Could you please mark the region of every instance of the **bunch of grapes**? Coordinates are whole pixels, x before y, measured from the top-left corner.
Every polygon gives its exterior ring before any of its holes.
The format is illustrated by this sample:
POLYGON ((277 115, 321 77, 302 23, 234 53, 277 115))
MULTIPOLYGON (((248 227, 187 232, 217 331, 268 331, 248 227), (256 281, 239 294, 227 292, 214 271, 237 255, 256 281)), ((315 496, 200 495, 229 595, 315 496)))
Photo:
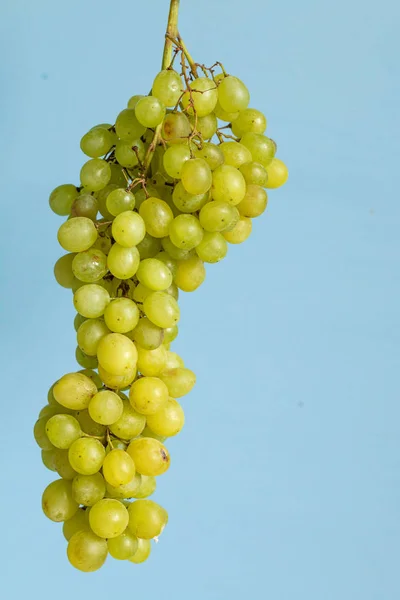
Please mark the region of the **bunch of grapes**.
POLYGON ((82 369, 62 376, 49 390, 48 403, 40 412, 33 431, 45 466, 60 476, 44 490, 42 504, 45 515, 54 522, 63 522, 63 534, 68 541, 67 556, 73 566, 85 572, 100 568, 108 556, 140 564, 150 555, 151 540, 158 539, 168 521, 167 511, 149 498, 156 489, 156 478, 167 471, 171 463, 166 441, 180 432, 184 424, 184 412, 178 400, 190 392, 195 383, 195 375, 170 348, 178 333, 179 312, 178 291, 193 292, 204 282, 207 264, 217 263, 226 256, 229 244, 240 244, 250 236, 253 220, 267 209, 267 188, 278 188, 288 177, 287 167, 276 156, 276 143, 265 135, 267 123, 263 112, 249 107, 250 93, 240 78, 227 74, 220 62, 209 68, 194 62, 174 27, 169 27, 162 70, 155 76, 149 96, 133 95, 114 123, 95 126, 82 137, 80 147, 89 158, 80 171, 80 187, 70 184, 58 186, 50 195, 50 206, 57 215, 69 217, 58 229, 58 241, 66 253, 55 264, 55 278, 61 286, 72 289, 77 337, 76 361, 82 369))

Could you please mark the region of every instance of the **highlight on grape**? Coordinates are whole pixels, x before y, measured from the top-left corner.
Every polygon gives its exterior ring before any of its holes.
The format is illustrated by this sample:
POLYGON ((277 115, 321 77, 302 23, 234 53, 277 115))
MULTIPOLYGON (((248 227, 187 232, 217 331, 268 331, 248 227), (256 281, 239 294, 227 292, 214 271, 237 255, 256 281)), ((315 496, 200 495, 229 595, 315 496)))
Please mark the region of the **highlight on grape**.
POLYGON ((34 437, 42 453, 43 464, 58 476, 43 492, 42 505, 45 515, 54 522, 62 522, 69 563, 85 573, 99 569, 108 557, 140 564, 149 558, 152 540, 158 540, 168 522, 167 510, 148 498, 154 493, 159 477, 168 471, 171 461, 167 440, 181 431, 185 420, 181 399, 191 391, 197 378, 171 346, 177 336, 180 313, 178 299, 180 291, 193 292, 206 280, 206 265, 220 262, 227 254, 229 245, 243 243, 252 233, 252 220, 264 213, 268 202, 267 190, 281 187, 289 177, 286 165, 276 156, 277 144, 265 134, 267 122, 263 112, 250 106, 250 93, 243 82, 217 62, 209 68, 193 60, 177 30, 178 0, 171 0, 162 69, 154 78, 150 95, 133 95, 113 123, 98 124, 84 134, 79 145, 87 158, 80 171, 80 184, 62 184, 50 193, 50 208, 58 215, 66 218, 56 234, 64 253, 53 268, 58 284, 72 290, 75 316, 77 372, 64 374, 52 385, 34 428, 34 437))

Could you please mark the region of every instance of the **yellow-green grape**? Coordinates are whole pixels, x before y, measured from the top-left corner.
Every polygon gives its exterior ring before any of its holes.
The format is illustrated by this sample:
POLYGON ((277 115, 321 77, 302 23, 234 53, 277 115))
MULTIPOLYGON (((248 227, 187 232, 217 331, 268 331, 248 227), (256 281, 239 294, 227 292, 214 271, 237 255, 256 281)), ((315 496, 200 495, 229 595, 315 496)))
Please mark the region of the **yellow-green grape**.
POLYGON ((77 474, 72 481, 72 493, 73 497, 78 504, 91 507, 105 496, 106 490, 106 485, 102 473, 96 473, 91 475, 87 475, 77 474))
POLYGON ((184 260, 194 255, 194 250, 189 250, 177 248, 172 242, 169 237, 165 237, 162 241, 162 246, 165 251, 175 260, 184 260))
POLYGON ((117 422, 110 426, 110 431, 116 436, 124 440, 129 440, 141 434, 146 424, 146 419, 144 415, 140 414, 133 408, 128 400, 123 399, 123 412, 120 418, 117 422))
POLYGON ((203 239, 196 248, 196 253, 203 262, 212 263, 216 263, 223 259, 226 255, 228 250, 227 243, 222 234, 218 232, 205 232, 203 239))
POLYGON ((229 142, 223 142, 219 147, 224 155, 224 159, 225 165, 230 165, 239 169, 241 165, 252 161, 252 156, 250 151, 247 147, 240 143, 228 141, 229 142))
POLYGON ((178 335, 178 328, 175 324, 175 326, 168 328, 164 329, 164 342, 166 343, 170 343, 175 340, 178 335))
POLYGON ((123 410, 123 404, 121 398, 115 392, 108 390, 101 390, 92 398, 89 404, 88 411, 92 419, 96 422, 105 425, 110 425, 116 422, 121 417, 123 410))
MULTIPOLYGON (((147 296, 153 291, 151 290, 141 283, 139 283, 134 290, 133 297, 136 303, 142 304, 147 296)), ((144 259, 147 260, 149 259, 144 259)))
POLYGON ((112 498, 121 500, 136 497, 136 493, 138 493, 142 483, 142 476, 139 474, 135 474, 133 478, 126 484, 121 485, 117 486, 112 486, 110 483, 106 482, 107 495, 112 498))
POLYGON ((223 109, 218 101, 214 109, 214 113, 217 117, 219 119, 226 122, 232 122, 238 117, 239 113, 238 111, 234 112, 228 112, 223 109))
POLYGON ((97 284, 88 284, 82 286, 75 292, 73 301, 76 310, 83 316, 87 318, 97 318, 103 315, 106 307, 110 301, 110 295, 106 289, 97 284))
POLYGON ((138 101, 135 107, 135 113, 138 120, 143 126, 153 128, 158 126, 164 119, 166 111, 165 105, 155 96, 145 96, 138 101))
POLYGON ((164 263, 168 268, 172 275, 173 276, 175 275, 177 268, 177 264, 175 260, 166 252, 162 251, 155 256, 156 259, 164 263))
POLYGON ((98 368, 100 377, 106 387, 116 390, 126 389, 134 380, 136 376, 137 372, 136 365, 129 370, 123 375, 118 375, 111 373, 107 372, 100 364, 98 368))
MULTIPOLYGON (((106 455, 110 453, 112 450, 117 449, 126 450, 128 443, 118 439, 114 437, 110 437, 110 440, 106 448, 106 455)), ((124 397, 125 399, 125 394, 124 394, 120 392, 121 396, 121 398, 124 397)))
POLYGON ((118 214, 115 218, 112 225, 112 234, 115 241, 120 245, 124 247, 129 248, 138 244, 144 239, 146 232, 145 222, 139 214, 130 210, 118 214))
POLYGON ((78 313, 75 316, 74 321, 74 325, 75 331, 79 331, 78 330, 81 324, 87 320, 87 319, 78 313))
POLYGON ((112 557, 118 560, 126 560, 130 558, 137 552, 138 548, 138 541, 137 537, 127 530, 119 536, 112 538, 107 541, 108 545, 108 551, 112 557))
POLYGON ((141 243, 136 246, 139 252, 141 260, 153 257, 160 251, 161 247, 161 240, 153 237, 147 234, 146 234, 144 238, 141 243))
POLYGON ((249 149, 251 153, 253 162, 261 163, 264 167, 268 167, 274 158, 276 151, 276 145, 274 141, 262 134, 253 133, 249 132, 244 134, 241 139, 241 143, 249 149))
POLYGON ((191 213, 196 212, 202 208, 209 200, 209 192, 203 193, 205 194, 193 195, 188 193, 181 182, 178 182, 173 191, 173 202, 176 207, 180 211, 184 213, 191 213))
POLYGON ((166 202, 158 198, 150 197, 141 204, 139 212, 145 223, 147 233, 156 238, 162 238, 168 235, 169 227, 174 217, 171 209, 166 202))
MULTIPOLYGON (((116 133, 121 140, 129 142, 139 139, 146 131, 146 127, 139 123, 134 108, 136 107, 128 104, 129 108, 122 110, 117 117, 115 125, 116 133)), ((143 97, 141 96, 136 96, 137 99, 136 103, 143 97)))
POLYGON ((167 402, 169 396, 166 384, 157 377, 142 377, 133 383, 130 389, 129 396, 129 401, 134 409, 141 414, 148 415, 154 414, 156 412, 167 402))
POLYGON ((118 162, 122 167, 129 168, 133 168, 139 164, 139 160, 142 162, 145 156, 146 150, 144 143, 139 139, 135 139, 130 141, 121 140, 117 141, 115 149, 115 156, 118 162))
POLYGON ((244 178, 240 171, 232 165, 224 164, 214 170, 212 177, 212 196, 215 201, 222 202, 226 202, 234 206, 240 203, 246 195, 246 183, 244 178))
POLYGON ((137 367, 141 374, 147 377, 154 377, 167 368, 166 364, 167 356, 167 352, 164 346, 160 345, 157 349, 152 350, 148 350, 138 347, 138 358, 137 367))
POLYGON ((78 411, 75 411, 74 416, 78 421, 83 432, 89 435, 99 437, 104 437, 106 434, 106 427, 103 425, 94 421, 90 415, 88 410, 82 410, 78 411))
POLYGON ((125 507, 119 500, 107 498, 104 498, 95 504, 91 509, 89 515, 89 520, 90 526, 94 533, 100 537, 105 538, 113 538, 122 534, 128 525, 129 519, 128 511, 125 507))
POLYGON ((106 455, 102 469, 105 480, 112 486, 115 487, 127 484, 132 480, 135 475, 135 465, 130 455, 122 449, 114 449, 106 455))
POLYGON ((55 469, 59 476, 66 480, 71 480, 75 477, 77 473, 70 464, 68 456, 68 451, 64 450, 56 449, 55 454, 54 461, 55 469))
POLYGON ((174 107, 178 102, 182 94, 182 84, 180 76, 176 71, 170 69, 166 69, 159 72, 153 81, 152 94, 157 98, 167 107, 174 107))
POLYGON ((237 206, 238 211, 241 215, 246 217, 253 218, 260 216, 265 210, 267 205, 268 199, 267 193, 261 186, 250 184, 247 187, 246 194, 241 202, 237 206))
MULTIPOLYGON (((111 331, 106 325, 104 321, 100 319, 86 319, 79 327, 77 334, 77 339, 78 345, 82 352, 89 357, 96 357, 98 344, 101 339, 111 331)), ((85 365, 81 365, 87 368, 93 368, 85 365)))
POLYGON ((88 511, 80 507, 75 514, 71 518, 66 521, 64 521, 62 530, 64 537, 68 542, 74 534, 80 531, 90 531, 88 516, 88 511))
POLYGON ((221 232, 229 230, 233 228, 239 219, 240 215, 236 207, 229 203, 220 201, 214 201, 206 204, 201 210, 199 216, 200 223, 205 230, 211 232, 221 232))
POLYGON ((98 191, 104 188, 109 183, 111 176, 111 170, 108 162, 100 158, 93 158, 85 163, 81 169, 80 174, 80 180, 83 187, 88 191, 98 191))
POLYGON ((57 406, 55 403, 51 405, 47 404, 43 407, 42 408, 39 413, 38 418, 46 417, 48 419, 53 416, 57 414, 67 414, 70 412, 69 409, 66 409, 60 405, 57 406))
POLYGON ((128 559, 131 563, 139 564, 145 562, 149 558, 151 551, 151 544, 150 540, 138 539, 138 548, 134 555, 128 559))
POLYGON ((173 112, 167 114, 164 119, 162 129, 162 137, 167 144, 178 144, 187 142, 187 140, 192 131, 191 125, 186 115, 180 112, 173 112))
MULTIPOLYGON (((167 436, 160 436, 152 431, 147 425, 146 426, 141 435, 142 437, 151 438, 157 440, 162 443, 164 443, 167 438, 165 437, 167 436)), ((147 497, 147 495, 143 496, 140 495, 140 496, 136 494, 134 498, 138 498, 147 497)))
POLYGON ((203 159, 199 158, 191 159, 185 162, 182 168, 181 179, 183 185, 187 192, 193 195, 204 194, 210 189, 212 182, 212 177, 211 170, 207 162, 203 159))
POLYGON ((167 369, 179 367, 183 367, 185 366, 184 361, 177 353, 167 350, 166 360, 166 364, 165 369, 167 369))
POLYGON ((99 211, 102 216, 106 221, 110 221, 113 217, 107 208, 107 200, 109 195, 114 191, 120 187, 116 184, 110 183, 101 190, 96 193, 96 197, 98 204, 99 211))
POLYGON ((100 127, 97 127, 92 129, 81 138, 80 145, 81 150, 88 156, 92 158, 97 158, 103 156, 109 152, 114 143, 115 136, 112 132, 100 127))
POLYGON ((144 317, 139 320, 137 327, 132 332, 132 339, 136 342, 137 346, 146 350, 153 350, 157 348, 162 344, 164 337, 164 333, 163 329, 154 324, 146 317, 144 317))
POLYGON ((212 171, 224 163, 224 155, 220 147, 212 143, 204 143, 201 149, 196 149, 195 154, 196 158, 201 158, 205 160, 209 166, 212 171))
POLYGON ((160 377, 167 387, 171 397, 175 398, 179 398, 189 393, 196 383, 196 376, 190 369, 184 368, 176 368, 165 370, 160 376, 160 377))
POLYGON ((126 185, 126 179, 123 170, 119 164, 115 163, 110 163, 111 173, 111 174, 110 184, 115 184, 118 188, 127 186, 126 185))
POLYGON ((97 357, 100 365, 108 372, 117 375, 124 375, 135 367, 137 362, 137 351, 135 345, 129 338, 122 334, 116 333, 112 333, 103 337, 98 344, 97 353, 97 357))
POLYGON ((91 194, 86 193, 78 196, 75 200, 71 208, 71 217, 86 217, 95 222, 99 208, 97 199, 91 194))
POLYGON ((198 219, 196 216, 189 214, 184 214, 176 216, 169 228, 169 236, 173 244, 179 248, 190 250, 196 247, 201 241, 203 239, 204 231, 200 224, 198 219))
POLYGON ((129 99, 128 104, 127 103, 128 108, 134 108, 139 100, 145 96, 142 95, 134 95, 129 99))
POLYGON ((51 443, 57 448, 67 450, 73 442, 81 437, 82 433, 79 423, 73 416, 64 414, 53 415, 47 422, 46 427, 46 434, 51 443))
POLYGON ((201 134, 203 140, 208 140, 212 138, 216 132, 218 126, 217 117, 212 113, 206 116, 202 117, 197 117, 193 115, 190 116, 189 119, 192 125, 195 130, 201 134))
POLYGON ((251 233, 252 229, 252 222, 250 218, 245 217, 241 216, 239 220, 233 229, 222 234, 226 241, 231 244, 238 244, 242 243, 247 240, 251 233))
POLYGON ((69 373, 59 379, 54 386, 53 393, 56 400, 61 405, 74 410, 78 410, 86 408, 88 406, 91 399, 97 392, 97 388, 94 382, 88 377, 81 373, 69 373))
POLYGON ((56 262, 54 266, 54 275, 56 280, 59 285, 68 289, 72 288, 74 283, 75 278, 74 274, 72 270, 72 264, 73 260, 76 255, 75 253, 70 253, 60 257, 56 262))
POLYGON ((53 445, 50 441, 47 435, 46 429, 46 425, 49 417, 42 417, 37 420, 34 426, 34 430, 33 431, 35 440, 39 447, 43 450, 50 450, 55 449, 53 445))
POLYGON ((84 437, 77 440, 72 444, 68 451, 69 462, 74 470, 78 473, 85 475, 91 475, 97 473, 100 469, 103 463, 105 456, 105 449, 101 442, 97 439, 84 437))
POLYGON ((137 474, 137 477, 140 478, 140 483, 138 489, 134 493, 133 498, 140 499, 146 498, 150 496, 155 492, 157 484, 155 476, 148 476, 137 474))
POLYGON ((239 114, 232 124, 232 131, 235 136, 241 138, 243 134, 250 132, 255 133, 262 134, 265 132, 267 125, 267 120, 263 113, 256 109, 247 108, 239 112, 239 114))
POLYGON ((129 445, 127 449, 135 464, 137 472, 143 475, 152 476, 158 476, 166 472, 170 465, 170 458, 168 450, 162 443, 155 439, 142 437, 133 440, 129 445))
POLYGON ((56 471, 55 462, 56 451, 53 449, 49 449, 51 450, 41 450, 41 455, 42 461, 45 467, 50 470, 52 471, 56 471))
POLYGON ((73 217, 62 224, 58 231, 57 237, 60 244, 67 252, 81 252, 90 248, 95 242, 97 238, 97 231, 92 220, 85 217, 73 217))
POLYGON ((134 329, 137 325, 139 321, 140 313, 136 303, 128 298, 117 298, 109 303, 105 311, 104 316, 105 323, 112 332, 123 334, 121 333, 126 333, 134 329))
POLYGON ((157 435, 169 437, 177 435, 183 428, 185 421, 184 413, 180 404, 174 399, 170 398, 166 404, 156 413, 147 417, 147 426, 157 435))
POLYGON ((106 206, 108 211, 112 216, 116 216, 126 211, 132 211, 135 207, 135 195, 123 188, 116 188, 110 192, 106 200, 106 206))
POLYGON ((216 85, 214 81, 205 77, 199 77, 190 83, 190 90, 185 91, 182 97, 182 104, 185 109, 188 109, 189 114, 193 114, 194 111, 199 117, 204 117, 213 112, 218 99, 218 93, 216 85))
POLYGON ((112 247, 108 255, 107 260, 108 267, 111 273, 116 277, 123 280, 132 278, 135 274, 138 268, 140 261, 140 257, 138 249, 134 247, 127 248, 115 243, 112 247))
POLYGON ((97 389, 100 389, 103 385, 101 380, 99 376, 96 372, 91 369, 82 369, 78 372, 86 376, 95 384, 97 389))
POLYGON ((180 310, 175 298, 164 292, 152 292, 145 300, 143 306, 143 310, 145 314, 154 324, 163 329, 174 326, 179 322, 180 316, 180 310))
POLYGON ((49 484, 44 491, 42 498, 42 508, 45 515, 51 520, 57 522, 65 521, 71 518, 78 510, 78 503, 73 499, 71 482, 63 479, 58 479, 49 484))
POLYGON ((81 571, 86 572, 92 572, 101 568, 107 558, 108 550, 107 542, 90 531, 77 531, 70 539, 68 544, 67 551, 68 559, 72 566, 81 571))
POLYGON ((253 162, 249 162, 242 165, 239 170, 245 178, 246 184, 253 184, 265 187, 267 186, 268 176, 267 170, 264 166, 259 163, 253 162))
POLYGON ((150 183, 146 183, 146 187, 140 186, 142 187, 135 187, 135 207, 138 211, 143 201, 149 197, 153 197, 160 198, 160 194, 158 189, 150 183))
POLYGON ((184 261, 178 261, 178 269, 175 278, 175 283, 180 290, 187 292, 193 292, 204 282, 206 275, 206 271, 202 260, 196 255, 184 261))
POLYGON ((55 188, 51 193, 49 199, 49 204, 52 211, 56 214, 60 216, 66 216, 70 214, 72 205, 74 201, 78 195, 78 189, 72 184, 64 184, 55 188))
POLYGON ((163 157, 163 165, 165 170, 169 176, 176 179, 180 179, 182 171, 183 164, 190 159, 191 153, 189 147, 185 145, 173 145, 166 150, 163 157))
POLYGON ((170 295, 176 300, 178 300, 179 296, 179 290, 175 283, 172 283, 170 287, 165 290, 165 294, 166 293, 170 295))
POLYGON ((131 503, 128 509, 129 517, 128 529, 134 535, 142 539, 153 539, 160 535, 164 529, 168 521, 168 515, 165 509, 151 500, 142 499, 131 503))
POLYGON ((76 278, 86 283, 93 283, 101 279, 107 272, 107 258, 104 253, 97 249, 89 249, 89 250, 76 254, 72 263, 72 270, 76 278))
POLYGON ((278 188, 285 184, 288 178, 288 169, 286 165, 280 159, 274 158, 267 167, 268 179, 267 183, 265 187, 272 189, 278 188))
POLYGON ((155 291, 162 291, 168 288, 172 282, 172 274, 168 267, 161 261, 154 258, 147 258, 149 259, 142 260, 138 269, 136 276, 141 284, 150 290, 155 291))
POLYGON ((222 109, 228 112, 232 113, 246 109, 250 100, 250 95, 248 90, 241 80, 233 76, 226 76, 219 82, 218 91, 218 100, 222 109))

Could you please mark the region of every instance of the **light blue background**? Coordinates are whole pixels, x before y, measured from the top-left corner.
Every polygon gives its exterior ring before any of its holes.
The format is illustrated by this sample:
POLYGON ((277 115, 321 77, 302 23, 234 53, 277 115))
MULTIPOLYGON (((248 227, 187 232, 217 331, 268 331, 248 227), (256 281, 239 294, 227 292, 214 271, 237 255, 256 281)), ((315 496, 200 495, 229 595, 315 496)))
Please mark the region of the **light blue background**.
POLYGON ((51 269, 60 252, 55 235, 61 220, 48 210, 47 195, 57 184, 76 181, 83 158, 79 149, 79 137, 95 123, 113 120, 132 94, 147 92, 159 67, 168 0, 112 1, 2 0, 1 7, 1 242, 2 364, 1 541, 2 590, 5 598, 39 597, 43 600, 124 596, 149 599, 218 600, 269 598, 276 600, 392 600, 399 599, 400 504, 399 292, 400 216, 397 174, 399 169, 399 4, 394 0, 289 0, 278 2, 255 0, 182 0, 180 30, 196 59, 209 65, 217 58, 249 85, 253 105, 267 112, 270 135, 278 141, 279 155, 291 166, 288 186, 271 194, 268 210, 255 224, 253 237, 243 246, 232 247, 225 262, 209 268, 206 283, 196 294, 183 297, 181 335, 175 347, 199 376, 196 389, 184 402, 188 423, 179 438, 170 442, 173 464, 168 474, 160 480, 156 499, 169 509, 170 523, 150 561, 142 567, 111 561, 98 574, 84 575, 68 566, 60 527, 42 517, 39 497, 53 476, 43 468, 30 431, 52 381, 75 368, 71 294, 55 285, 51 269))

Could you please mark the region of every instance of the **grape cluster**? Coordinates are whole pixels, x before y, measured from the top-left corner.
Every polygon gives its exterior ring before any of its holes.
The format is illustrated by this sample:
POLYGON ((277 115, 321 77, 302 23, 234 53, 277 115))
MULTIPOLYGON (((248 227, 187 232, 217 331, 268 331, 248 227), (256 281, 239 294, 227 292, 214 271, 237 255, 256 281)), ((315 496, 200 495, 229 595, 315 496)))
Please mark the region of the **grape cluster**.
POLYGON ((169 347, 178 335, 179 310, 178 291, 193 292, 203 283, 206 275, 205 263, 217 263, 227 255, 228 245, 244 242, 251 233, 252 219, 261 215, 267 206, 267 188, 278 188, 288 177, 287 167, 276 156, 276 143, 264 134, 268 122, 261 111, 249 107, 250 95, 242 80, 227 74, 219 63, 210 68, 195 64, 178 37, 171 64, 156 75, 150 96, 133 96, 112 124, 96 125, 82 137, 80 147, 89 158, 80 171, 80 187, 70 184, 58 186, 50 195, 50 206, 57 215, 69 217, 58 229, 58 241, 66 253, 55 264, 55 278, 61 286, 72 289, 77 337, 76 359, 82 370, 62 376, 49 390, 48 403, 41 411, 33 431, 45 466, 60 476, 44 490, 42 505, 47 518, 63 524, 63 533, 68 542, 67 555, 72 565, 85 572, 101 568, 108 554, 117 559, 140 563, 148 558, 152 541, 161 534, 168 521, 166 510, 148 498, 156 489, 156 478, 169 470, 170 456, 164 441, 180 432, 184 424, 184 414, 178 399, 189 393, 195 383, 195 375, 169 347))

